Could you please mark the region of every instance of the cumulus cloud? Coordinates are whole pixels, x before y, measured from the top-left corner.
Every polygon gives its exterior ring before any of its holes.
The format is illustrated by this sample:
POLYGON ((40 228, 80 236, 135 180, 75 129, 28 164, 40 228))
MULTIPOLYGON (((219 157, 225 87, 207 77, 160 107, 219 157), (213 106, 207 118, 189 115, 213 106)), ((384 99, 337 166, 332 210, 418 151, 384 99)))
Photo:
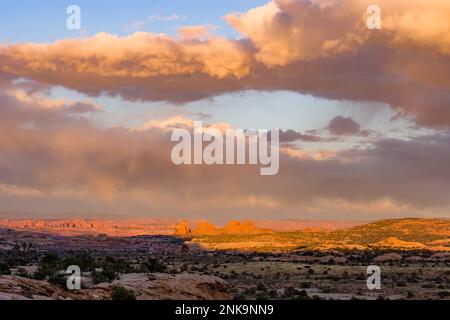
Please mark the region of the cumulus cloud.
POLYGON ((18 44, 0 47, 0 59, 2 63, 2 71, 38 78, 43 73, 50 77, 72 77, 76 79, 77 74, 89 77, 90 74, 103 77, 110 77, 143 79, 157 76, 203 74, 217 78, 232 77, 240 78, 248 73, 247 56, 245 52, 239 48, 239 44, 219 38, 214 38, 207 42, 176 42, 168 35, 137 32, 129 36, 120 38, 106 33, 100 33, 91 38, 83 39, 74 39, 58 41, 52 44, 18 44))
POLYGON ((366 35, 363 22, 360 18, 364 11, 360 10, 360 14, 355 14, 357 9, 353 7, 353 1, 313 1, 275 0, 263 6, 251 10, 243 14, 229 14, 224 18, 236 29, 250 39, 257 49, 256 59, 269 66, 285 65, 300 60, 308 60, 346 52, 360 45, 365 41, 366 35))
POLYGON ((449 15, 450 9, 447 1, 412 0, 407 2, 400 0, 383 0, 378 3, 382 10, 382 30, 368 31, 365 25, 367 17, 366 9, 370 1, 362 0, 276 0, 241 14, 229 14, 224 18, 245 37, 239 40, 222 38, 208 34, 204 26, 186 27, 180 31, 182 38, 178 39, 163 34, 137 33, 124 37, 101 33, 91 38, 64 40, 48 44, 16 44, 0 46, 0 70, 4 75, 27 78, 50 85, 59 85, 91 95, 109 94, 131 100, 169 101, 175 103, 184 103, 222 94, 247 90, 290 90, 338 100, 385 102, 400 112, 414 118, 420 126, 445 127, 450 126, 450 77, 447 71, 450 67, 449 15))
POLYGON ((185 26, 178 29, 178 33, 181 38, 187 40, 205 40, 211 37, 211 33, 215 30, 216 27, 212 25, 197 25, 193 26, 185 26))
MULTIPOLYGON (((374 2, 369 0, 327 0, 323 1, 309 0, 273 0, 273 1, 242 14, 231 14, 224 17, 230 24, 247 37, 252 40, 258 51, 256 59, 270 66, 284 65, 301 60, 310 60, 323 57, 352 53, 360 48, 374 34, 367 29, 366 22, 368 17, 366 10, 374 2)), ((426 46, 431 46, 439 49, 446 53, 450 52, 450 37, 447 31, 450 27, 450 4, 446 1, 431 2, 426 0, 414 0, 410 1, 396 0, 381 0, 376 3, 382 10, 382 16, 384 35, 387 41, 397 44, 413 42, 426 46)))

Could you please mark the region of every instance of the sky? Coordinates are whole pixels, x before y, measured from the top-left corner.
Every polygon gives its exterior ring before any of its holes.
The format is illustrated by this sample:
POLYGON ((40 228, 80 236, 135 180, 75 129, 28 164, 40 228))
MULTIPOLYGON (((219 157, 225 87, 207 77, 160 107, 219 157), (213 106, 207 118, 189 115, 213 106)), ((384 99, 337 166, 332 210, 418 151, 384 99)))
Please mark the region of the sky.
POLYGON ((124 35, 139 31, 158 33, 176 34, 177 28, 186 25, 198 25, 209 24, 217 26, 219 34, 237 38, 238 33, 225 22, 221 17, 232 12, 241 12, 266 3, 266 1, 254 0, 241 1, 233 0, 219 2, 203 0, 186 1, 182 0, 159 1, 139 0, 117 0, 113 3, 107 0, 85 1, 53 1, 49 0, 38 3, 32 0, 22 0, 15 2, 2 3, 2 9, 0 13, 1 23, 1 42, 25 42, 29 41, 50 42, 69 37, 76 37, 80 35, 94 35, 100 32, 107 32, 119 35, 124 35), (65 27, 67 18, 66 9, 71 5, 78 5, 82 10, 82 31, 70 31, 65 27))
POLYGON ((381 30, 367 28, 368 7, 374 1, 350 0, 195 1, 191 0, 151 1, 43 1, 19 0, 0 4, 0 217, 160 217, 209 219, 216 222, 231 219, 306 219, 365 220, 406 217, 450 217, 450 35, 450 2, 443 0, 376 0, 381 12, 381 30), (191 131, 194 120, 215 128, 280 129, 280 169, 277 175, 263 178, 253 166, 176 166, 171 161, 171 133, 181 125, 191 131), (77 5, 81 11, 81 29, 69 30, 66 25, 69 5, 77 5))

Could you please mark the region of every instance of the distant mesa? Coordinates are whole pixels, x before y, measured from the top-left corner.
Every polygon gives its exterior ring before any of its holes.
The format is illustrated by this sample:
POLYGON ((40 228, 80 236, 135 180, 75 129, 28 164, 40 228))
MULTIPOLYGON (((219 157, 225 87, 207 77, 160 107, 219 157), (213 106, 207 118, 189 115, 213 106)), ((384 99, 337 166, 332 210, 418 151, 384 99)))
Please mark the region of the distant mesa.
POLYGON ((188 221, 183 221, 176 225, 175 230, 175 235, 181 236, 198 235, 209 235, 232 234, 255 234, 269 232, 274 232, 270 229, 257 228, 254 222, 249 220, 241 222, 233 220, 223 227, 218 227, 211 223, 205 220, 202 220, 195 223, 195 228, 190 228, 188 221))
POLYGON ((67 219, 0 219, 0 228, 66 236, 91 235, 95 235, 103 234, 112 237, 120 237, 150 235, 174 235, 179 236, 202 235, 235 234, 252 234, 281 231, 318 231, 343 229, 362 224, 359 222, 325 221, 287 220, 274 221, 272 220, 244 221, 231 221, 223 227, 219 227, 206 220, 187 220, 152 218, 128 219, 114 220, 69 218, 67 219))
POLYGON ((109 220, 91 219, 59 219, 37 220, 30 220, 0 219, 0 228, 4 228, 22 231, 27 231, 50 234, 54 234, 66 236, 89 235, 103 235, 115 237, 121 237, 147 235, 171 235, 178 220, 167 219, 147 218, 145 219, 109 220))

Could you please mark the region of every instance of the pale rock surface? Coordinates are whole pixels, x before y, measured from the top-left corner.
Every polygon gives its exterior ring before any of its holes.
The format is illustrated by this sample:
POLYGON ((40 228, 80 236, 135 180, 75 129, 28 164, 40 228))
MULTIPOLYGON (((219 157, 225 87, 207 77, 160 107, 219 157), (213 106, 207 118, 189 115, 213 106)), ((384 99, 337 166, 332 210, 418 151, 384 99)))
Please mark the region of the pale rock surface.
POLYGON ((15 276, 0 276, 0 300, 22 300, 26 299, 45 300, 51 299, 70 300, 106 300, 110 299, 114 286, 122 286, 134 292, 138 300, 228 300, 232 299, 229 286, 225 281, 217 277, 205 275, 187 274, 169 275, 171 274, 151 274, 150 278, 148 274, 124 274, 117 280, 112 283, 104 283, 93 286, 90 288, 77 291, 68 291, 44 281, 23 278, 15 276))
POLYGON ((397 261, 401 261, 403 257, 402 256, 402 255, 395 253, 388 253, 381 255, 374 258, 373 260, 376 262, 384 262, 397 261))

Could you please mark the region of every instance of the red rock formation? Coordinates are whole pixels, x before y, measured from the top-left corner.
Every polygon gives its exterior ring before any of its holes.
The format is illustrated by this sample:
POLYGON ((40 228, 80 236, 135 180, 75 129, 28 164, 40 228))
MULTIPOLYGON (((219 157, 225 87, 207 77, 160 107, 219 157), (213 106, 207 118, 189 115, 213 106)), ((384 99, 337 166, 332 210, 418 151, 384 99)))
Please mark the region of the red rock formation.
POLYGON ((175 226, 175 235, 180 236, 188 236, 191 234, 191 230, 188 222, 186 221, 182 221, 175 226))
POLYGON ((173 229, 176 224, 176 220, 148 218, 150 219, 133 219, 112 221, 108 220, 71 219, 55 220, 22 220, 0 219, 0 228, 4 228, 22 231, 29 231, 71 236, 80 235, 95 235, 104 234, 114 237, 148 235, 168 235, 173 233, 173 229))

